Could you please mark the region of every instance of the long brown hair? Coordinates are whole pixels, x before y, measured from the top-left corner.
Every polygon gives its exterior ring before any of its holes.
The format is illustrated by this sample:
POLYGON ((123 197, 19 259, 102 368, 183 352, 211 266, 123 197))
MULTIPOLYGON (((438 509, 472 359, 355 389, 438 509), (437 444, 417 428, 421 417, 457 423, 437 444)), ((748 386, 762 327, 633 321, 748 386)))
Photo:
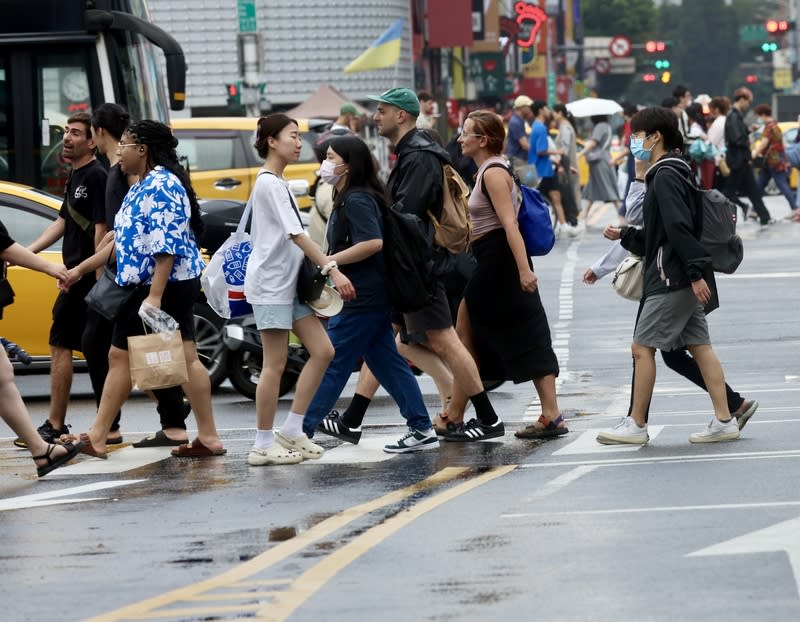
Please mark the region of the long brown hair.
POLYGON ((502 153, 505 139, 505 130, 502 119, 499 115, 491 111, 485 110, 475 110, 469 114, 467 118, 472 120, 475 128, 475 133, 487 137, 487 143, 486 149, 493 155, 497 155, 502 153))

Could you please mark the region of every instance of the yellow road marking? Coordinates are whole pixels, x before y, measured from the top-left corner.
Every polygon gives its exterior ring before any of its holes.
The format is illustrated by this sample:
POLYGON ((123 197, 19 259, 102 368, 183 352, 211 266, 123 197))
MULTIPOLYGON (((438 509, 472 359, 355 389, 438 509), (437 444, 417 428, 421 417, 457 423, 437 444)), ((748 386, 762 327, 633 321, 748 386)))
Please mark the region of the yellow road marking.
POLYGON ((293 538, 277 545, 250 560, 231 569, 215 577, 106 613, 85 620, 85 622, 114 622, 133 619, 150 619, 165 616, 153 611, 161 607, 166 607, 177 602, 190 602, 198 595, 211 590, 240 583, 244 580, 282 561, 318 540, 322 539, 369 513, 386 506, 398 503, 420 492, 455 479, 467 471, 468 467, 447 467, 420 482, 386 494, 376 499, 347 509, 317 524, 293 538))
POLYGON ((517 465, 509 465, 494 468, 481 475, 422 501, 403 512, 395 515, 384 522, 368 530, 324 559, 304 573, 285 591, 280 592, 277 596, 277 602, 268 605, 257 612, 257 620, 273 622, 283 621, 340 571, 379 544, 388 537, 429 511, 487 482, 504 475, 515 469, 517 465))

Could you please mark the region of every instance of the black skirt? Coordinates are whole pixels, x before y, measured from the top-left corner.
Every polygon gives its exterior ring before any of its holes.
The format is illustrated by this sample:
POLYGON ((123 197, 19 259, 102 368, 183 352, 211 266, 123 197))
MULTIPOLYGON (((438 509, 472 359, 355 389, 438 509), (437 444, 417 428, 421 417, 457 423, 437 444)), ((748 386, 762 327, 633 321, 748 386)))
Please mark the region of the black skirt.
POLYGON ((520 286, 518 270, 503 228, 490 232, 473 243, 472 251, 477 263, 474 273, 467 285, 464 296, 474 332, 482 379, 509 380, 518 383, 553 374, 559 376, 558 362, 552 347, 549 325, 538 290, 532 293, 523 291, 520 286))

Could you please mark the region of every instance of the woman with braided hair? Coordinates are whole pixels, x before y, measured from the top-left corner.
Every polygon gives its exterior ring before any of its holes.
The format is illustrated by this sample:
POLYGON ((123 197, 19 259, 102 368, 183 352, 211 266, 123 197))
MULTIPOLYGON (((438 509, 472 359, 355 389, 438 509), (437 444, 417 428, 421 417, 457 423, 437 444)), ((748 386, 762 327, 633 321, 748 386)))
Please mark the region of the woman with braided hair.
MULTIPOLYGON (((138 176, 139 181, 130 188, 114 221, 114 244, 117 266, 117 283, 122 286, 138 285, 137 291, 122 308, 115 319, 109 359, 109 369, 96 419, 89 432, 80 435, 84 453, 106 459, 106 438, 114 417, 132 390, 126 338, 145 333, 138 311, 145 302, 172 316, 180 326, 190 381, 182 385, 194 412, 198 428, 197 439, 173 449, 172 454, 178 457, 200 457, 225 454, 212 416, 210 383, 207 371, 197 356, 192 308, 200 293, 200 277, 204 264, 197 242, 202 226, 197 199, 186 172, 179 163, 175 149, 178 143, 167 126, 157 121, 146 120, 130 125, 123 136, 117 151, 121 168, 126 174, 138 176)), ((103 250, 70 271, 69 285, 82 275, 101 266, 109 258, 109 251, 103 250)))

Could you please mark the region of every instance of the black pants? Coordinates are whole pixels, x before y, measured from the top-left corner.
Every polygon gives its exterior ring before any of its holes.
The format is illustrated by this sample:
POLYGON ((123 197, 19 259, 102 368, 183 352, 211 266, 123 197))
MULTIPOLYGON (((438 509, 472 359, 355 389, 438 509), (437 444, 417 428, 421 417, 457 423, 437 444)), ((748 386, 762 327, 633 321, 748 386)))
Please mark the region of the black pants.
MULTIPOLYGON (((113 324, 92 310, 88 308, 85 327, 82 337, 82 351, 87 362, 92 387, 98 407, 109 368, 108 358, 113 328, 113 324)), ((158 410, 161 420, 161 429, 172 428, 179 428, 186 429, 185 420, 187 416, 183 403, 183 390, 179 387, 171 387, 153 391, 158 401, 158 410)), ((121 413, 118 412, 111 427, 111 431, 119 430, 121 413)))
POLYGON ((743 167, 732 169, 723 186, 723 192, 728 198, 741 206, 741 202, 738 201, 737 196, 740 193, 748 198, 757 214, 761 224, 767 224, 771 218, 770 214, 763 202, 762 197, 762 192, 756 181, 751 164, 747 163, 743 167))
MULTIPOLYGON (((685 349, 681 349, 668 351, 661 350, 662 359, 669 368, 689 380, 697 386, 708 391, 696 360, 685 349)), ((726 383, 725 385, 728 410, 731 414, 738 409, 744 401, 743 397, 726 383)), ((629 405, 628 416, 632 411, 635 376, 635 359, 633 359, 633 366, 631 384, 631 397, 629 405)), ((643 300, 637 312, 636 324, 637 323, 643 307, 643 300)), ((645 415, 645 421, 649 421, 649 411, 650 403, 648 403, 645 415)))

